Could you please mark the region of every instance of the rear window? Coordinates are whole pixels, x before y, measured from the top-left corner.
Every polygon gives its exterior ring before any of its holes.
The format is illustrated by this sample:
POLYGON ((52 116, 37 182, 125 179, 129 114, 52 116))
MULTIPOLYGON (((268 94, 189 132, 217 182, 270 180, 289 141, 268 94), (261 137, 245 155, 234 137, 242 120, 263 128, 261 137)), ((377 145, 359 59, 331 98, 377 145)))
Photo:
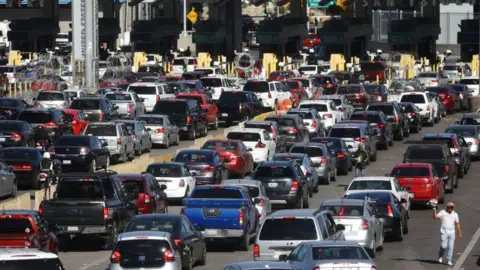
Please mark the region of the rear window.
POLYGON ((437 77, 437 73, 421 73, 416 77, 421 78, 435 78, 437 77))
POLYGON ((445 130, 445 133, 453 133, 463 137, 474 137, 477 135, 475 129, 471 128, 454 127, 450 127, 445 130))
MULTIPOLYGON (((163 68, 164 67, 158 66, 140 66, 138 72, 143 72, 160 73, 164 73, 163 68)), ((153 57, 147 56, 148 57, 153 59, 151 60, 148 61, 152 61, 154 60, 153 57)))
POLYGON ((224 92, 220 94, 219 102, 224 103, 243 103, 248 101, 246 96, 247 95, 241 92, 224 92))
POLYGON ((344 81, 349 81, 351 77, 351 75, 347 73, 333 73, 333 76, 335 76, 337 80, 341 82, 344 81))
POLYGON ((53 121, 53 117, 52 113, 48 112, 32 111, 24 111, 19 115, 18 120, 28 121, 26 122, 37 124, 42 124, 46 123, 51 122, 53 121))
POLYGON ((0 232, 3 233, 28 233, 33 232, 33 229, 30 221, 26 218, 1 218, 0 221, 0 232))
POLYGON ((323 77, 319 79, 320 83, 325 84, 332 84, 334 83, 333 78, 329 77, 323 77))
POLYGON ((209 75, 214 74, 214 70, 212 69, 195 69, 195 71, 202 72, 207 75, 209 75))
POLYGON ((294 82, 288 81, 290 82, 286 82, 287 84, 290 88, 291 89, 300 89, 299 85, 296 81, 294 82))
POLYGON ((346 87, 342 86, 338 88, 337 93, 338 94, 358 94, 362 93, 362 89, 359 87, 346 87))
POLYGON ((251 142, 256 142, 261 141, 261 139, 260 134, 256 133, 238 132, 231 132, 227 134, 227 139, 233 140, 237 140, 251 142))
POLYGON ((310 142, 315 143, 320 143, 324 144, 330 149, 338 149, 342 148, 342 143, 337 139, 319 138, 312 138, 310 141, 310 142))
POLYGON ((202 78, 201 80, 203 84, 204 87, 222 87, 222 80, 217 78, 202 78))
POLYGON ((357 138, 361 137, 360 129, 358 128, 333 128, 330 130, 329 137, 346 138, 357 138))
POLYGON ((381 92, 382 86, 378 85, 364 85, 364 87, 367 93, 372 94, 381 94, 381 92))
POLYGON ((163 240, 136 239, 138 240, 119 241, 115 247, 115 251, 119 252, 121 256, 120 266, 124 268, 144 268, 161 267, 165 265, 164 254, 167 250, 172 250, 168 242, 163 240))
POLYGON ((303 87, 309 87, 310 85, 310 81, 308 80, 299 80, 302 84, 303 87))
POLYGON ((143 193, 144 189, 144 184, 142 180, 122 180, 122 182, 125 188, 129 194, 139 193, 143 193))
MULTIPOLYGON (((312 71, 316 71, 316 67, 312 66, 305 66, 301 67, 297 70, 301 73, 307 71, 307 72, 312 71)), ((315 36, 309 36, 309 39, 314 39, 317 37, 315 36)))
POLYGON ((6 270, 29 270, 33 269, 38 270, 65 270, 59 258, 54 258, 50 259, 39 259, 17 260, 8 260, 0 261, 0 268, 6 270))
POLYGON ((345 198, 348 199, 358 199, 363 200, 367 197, 368 201, 374 204, 377 203, 383 204, 388 203, 390 202, 391 198, 389 193, 379 192, 369 192, 371 193, 365 192, 360 192, 356 193, 350 194, 345 198))
POLYGON ((303 158, 294 156, 282 155, 274 155, 273 160, 276 161, 290 161, 294 160, 298 165, 302 165, 303 161, 303 158))
POLYGON ((270 77, 290 77, 291 75, 291 73, 287 71, 275 71, 270 74, 270 77))
POLYGON ((243 196, 241 191, 237 189, 233 189, 220 187, 221 188, 194 189, 195 190, 190 197, 191 198, 206 198, 225 199, 243 199, 243 196))
POLYGON ((444 65, 443 70, 448 70, 453 71, 451 70, 455 71, 461 68, 457 67, 458 66, 445 66, 444 65))
POLYGON ((353 181, 348 190, 391 190, 392 188, 390 181, 367 180, 359 180, 357 181, 353 181))
POLYGON ((41 101, 59 100, 63 101, 64 100, 65 100, 64 96, 62 93, 46 92, 40 92, 37 97, 36 100, 41 101))
POLYGON ((177 233, 178 229, 181 225, 179 224, 179 220, 171 219, 167 217, 163 218, 156 217, 154 218, 141 218, 133 219, 126 229, 125 228, 125 232, 140 231, 156 231, 173 233, 177 233))
POLYGON ((236 151, 238 144, 235 142, 228 142, 212 141, 208 141, 203 145, 202 149, 216 150, 225 151, 236 151))
POLYGON ((117 135, 116 125, 88 125, 87 130, 86 128, 85 133, 86 135, 95 136, 112 136, 116 137, 117 135))
POLYGON ((286 114, 298 115, 303 119, 313 119, 313 114, 309 112, 289 112, 286 114))
POLYGON ((104 200, 104 193, 106 198, 113 198, 115 193, 113 187, 110 182, 106 181, 101 182, 99 181, 86 181, 83 179, 74 180, 70 180, 62 179, 60 183, 57 188, 57 199, 74 199, 97 200, 104 200))
POLYGON ((394 168, 391 173, 391 176, 396 177, 428 177, 430 176, 430 172, 428 168, 409 167, 407 168, 401 167, 399 168, 394 168))
POLYGON ((73 100, 70 106, 71 109, 84 110, 98 110, 100 107, 100 100, 90 99, 92 100, 86 99, 76 99, 74 100, 73 100))
POLYGON ((157 94, 156 87, 154 86, 129 86, 127 91, 134 92, 138 95, 155 95, 157 94))
POLYGON ((463 85, 450 85, 450 89, 451 88, 456 92, 462 92, 466 90, 465 86, 463 85))
POLYGON ((293 171, 290 167, 274 166, 259 166, 255 172, 254 178, 255 177, 278 178, 291 178, 295 177, 293 171))
POLYGON ((55 141, 55 146, 88 146, 89 144, 89 139, 88 137, 70 136, 63 136, 61 137, 55 141))
POLYGON ((381 119, 379 115, 363 114, 353 114, 355 115, 351 115, 350 120, 365 120, 369 122, 370 123, 380 123, 381 121, 381 119))
POLYGON ((477 85, 479 84, 479 80, 477 79, 462 79, 458 82, 461 84, 468 85, 477 85))
POLYGON ((0 122, 0 130, 3 131, 13 131, 17 132, 22 130, 23 124, 19 123, 16 123, 0 122))
POLYGON ((28 148, 24 149, 5 148, 0 150, 0 159, 3 160, 12 160, 10 159, 23 160, 32 161, 41 159, 40 158, 40 152, 37 150, 29 150, 28 148))
POLYGON ((328 108, 326 104, 302 104, 301 103, 300 108, 311 108, 315 109, 319 112, 328 112, 328 108))
POLYGON ((148 125, 153 125, 151 124, 159 125, 163 125, 163 121, 164 122, 162 117, 154 117, 146 116, 142 116, 138 118, 138 121, 143 121, 148 125))
MULTIPOLYGON (((367 110, 370 111, 381 111, 386 115, 393 115, 394 113, 393 106, 391 105, 370 105, 372 106, 368 106, 367 110)), ((423 99, 423 96, 422 97, 423 99)))
POLYGON ((180 99, 194 100, 198 102, 199 104, 203 104, 203 98, 199 96, 183 95, 178 97, 180 99))
POLYGON ((186 60, 184 59, 174 59, 172 65, 182 65, 186 64, 186 60))
POLYGON ((415 112, 415 109, 410 105, 399 105, 406 111, 404 112, 410 113, 415 112))
POLYGON ((406 159, 425 159, 427 160, 438 159, 442 160, 444 158, 444 154, 441 148, 437 147, 433 147, 424 146, 420 147, 416 147, 408 149, 407 148, 407 152, 405 156, 406 159))
POLYGON ((370 257, 366 253, 364 249, 360 247, 348 246, 324 246, 320 247, 312 247, 312 256, 313 260, 330 260, 334 261, 345 260, 370 260, 370 257))
POLYGON ((184 171, 181 166, 177 165, 167 164, 160 164, 156 165, 152 165, 147 168, 147 173, 151 174, 155 177, 181 177, 185 176, 184 171))
POLYGON ((266 121, 272 121, 276 122, 279 126, 290 127, 294 127, 295 125, 296 127, 295 122, 293 119, 283 118, 267 118, 266 121))
POLYGON ((247 82, 244 86, 243 91, 245 91, 257 93, 265 93, 269 92, 269 87, 267 82, 261 81, 247 81, 247 82))
MULTIPOLYGON (((463 125, 480 125, 480 118, 476 118, 466 117, 468 118, 463 118, 460 120, 460 124, 463 125)), ((18 119, 21 120, 23 119, 18 119)))
POLYGON ((311 157, 320 157, 325 155, 322 148, 318 147, 305 147, 295 146, 291 148, 290 153, 298 153, 307 154, 311 157))
POLYGON ((105 95, 106 98, 113 101, 131 101, 132 99, 131 95, 129 94, 118 94, 110 93, 105 95))
POLYGON ((244 128, 249 128, 262 129, 270 133, 272 133, 272 127, 270 125, 254 124, 246 124, 245 123, 244 128))
POLYGON ((157 102, 153 110, 153 113, 157 114, 172 115, 176 115, 174 114, 181 115, 186 114, 187 110, 185 101, 164 101, 162 102, 157 102))
POLYGON ((284 218, 282 219, 266 219, 260 233, 259 240, 269 241, 282 240, 301 240, 305 241, 310 240, 317 240, 317 231, 313 219, 309 218, 284 218))
POLYGON ((187 163, 211 163, 213 159, 213 154, 209 153, 193 152, 182 152, 178 154, 177 155, 174 161, 178 162, 187 163))
POLYGON ((364 209, 363 205, 345 205, 341 204, 343 205, 322 205, 319 210, 323 210, 332 211, 334 217, 335 216, 363 216, 364 209))
POLYGON ((445 143, 446 145, 447 143, 449 148, 455 148, 454 142, 453 139, 449 138, 430 137, 429 137, 425 137, 421 140, 426 141, 436 141, 440 144, 445 143))
POLYGON ((20 101, 8 99, 0 99, 0 107, 16 107, 20 105, 20 101))
POLYGON ((182 79, 187 81, 192 80, 196 80, 200 79, 203 75, 204 74, 198 73, 183 73, 181 77, 182 79))
POLYGON ((430 87, 425 90, 427 91, 437 93, 443 93, 448 94, 450 92, 449 88, 441 87, 430 87))

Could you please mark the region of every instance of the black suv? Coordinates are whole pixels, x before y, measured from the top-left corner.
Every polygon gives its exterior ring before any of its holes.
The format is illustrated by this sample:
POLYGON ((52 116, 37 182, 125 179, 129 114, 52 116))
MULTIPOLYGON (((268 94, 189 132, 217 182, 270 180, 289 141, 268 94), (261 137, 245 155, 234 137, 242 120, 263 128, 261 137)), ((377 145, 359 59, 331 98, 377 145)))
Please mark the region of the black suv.
POLYGON ((152 114, 160 114, 169 116, 179 129, 182 136, 187 137, 191 140, 194 140, 197 136, 197 131, 201 137, 207 136, 208 130, 208 121, 204 110, 202 110, 197 100, 177 99, 171 99, 169 100, 161 100, 157 102, 152 111, 152 114))
POLYGON ((262 103, 256 96, 256 95, 250 92, 238 91, 228 91, 221 94, 217 104, 219 111, 219 120, 224 122, 229 125, 236 121, 240 122, 246 119, 250 119, 262 113, 262 103))
POLYGON ((78 98, 73 100, 70 106, 70 109, 74 109, 83 111, 83 112, 86 117, 88 121, 108 121, 117 120, 119 117, 118 110, 118 106, 113 105, 109 99, 101 97, 93 97, 89 98, 78 98))
POLYGON ((410 102, 400 102, 399 104, 403 109, 407 116, 410 120, 409 122, 410 126, 410 131, 413 133, 417 133, 423 128, 421 116, 419 112, 419 110, 414 103, 410 102))
POLYGON ((277 123, 280 129, 280 133, 286 137, 286 149, 290 149, 290 147, 296 143, 307 143, 309 140, 309 133, 308 129, 304 126, 302 118, 298 115, 294 114, 274 114, 267 117, 264 121, 272 121, 277 123))
POLYGON ((351 115, 350 120, 366 120, 370 125, 378 130, 377 138, 377 142, 381 149, 388 150, 388 146, 392 146, 393 144, 394 137, 392 123, 388 121, 386 115, 381 111, 367 111, 363 112, 361 111, 356 111, 351 115))
POLYGON ((36 108, 30 108, 21 112, 18 116, 18 120, 26 121, 36 128, 38 129, 42 129, 48 133, 49 140, 52 142, 56 141, 60 136, 73 134, 72 121, 72 116, 63 112, 62 110, 53 108, 48 109, 36 108))
POLYGON ((309 173, 304 175, 301 167, 293 160, 289 161, 269 161, 261 163, 253 174, 252 179, 261 181, 266 191, 266 194, 270 201, 282 201, 289 206, 287 207, 300 209, 309 207, 309 201, 308 178, 313 176, 309 173))
POLYGON ((1 117, 8 120, 9 119, 15 120, 20 112, 28 108, 32 108, 32 106, 26 103, 23 99, 17 98, 0 98, 0 117, 1 117))
POLYGON ((95 237, 102 238, 108 244, 112 244, 115 242, 119 232, 123 231, 130 220, 139 212, 133 198, 129 197, 127 192, 119 177, 116 176, 116 172, 108 171, 109 172, 63 174, 57 186, 54 198, 40 204, 39 211, 48 223, 57 225, 59 229, 56 233, 58 238, 67 245, 70 236, 87 237, 95 237))
POLYGON ((404 137, 408 137, 410 133, 410 128, 409 119, 407 115, 403 113, 403 109, 398 102, 376 102, 369 105, 366 109, 368 111, 382 111, 387 117, 389 122, 391 122, 393 126, 394 139, 401 141, 404 137))

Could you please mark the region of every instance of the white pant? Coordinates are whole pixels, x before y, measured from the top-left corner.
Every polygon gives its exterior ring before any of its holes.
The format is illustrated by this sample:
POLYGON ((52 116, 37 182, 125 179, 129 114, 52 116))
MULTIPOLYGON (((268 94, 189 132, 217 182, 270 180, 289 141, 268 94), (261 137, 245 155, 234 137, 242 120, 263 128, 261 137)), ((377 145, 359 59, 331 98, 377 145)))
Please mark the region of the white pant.
POLYGON ((441 229, 441 246, 439 252, 439 258, 442 258, 446 249, 447 253, 447 261, 451 262, 453 257, 453 253, 455 238, 456 237, 455 233, 455 229, 451 230, 449 230, 441 229))

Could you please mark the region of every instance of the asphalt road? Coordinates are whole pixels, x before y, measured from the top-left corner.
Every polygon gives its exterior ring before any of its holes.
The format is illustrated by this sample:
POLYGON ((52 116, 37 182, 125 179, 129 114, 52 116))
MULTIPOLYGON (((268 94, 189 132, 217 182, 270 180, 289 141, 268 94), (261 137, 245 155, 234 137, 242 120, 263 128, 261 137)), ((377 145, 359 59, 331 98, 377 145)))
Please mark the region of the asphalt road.
MULTIPOLYGON (((412 212, 409 225, 410 231, 403 242, 396 242, 386 243, 383 251, 377 253, 375 260, 380 269, 398 270, 413 269, 417 270, 428 269, 448 269, 447 265, 438 265, 437 256, 440 239, 439 229, 440 225, 439 220, 432 220, 432 212, 428 209, 416 208, 412 212)), ((446 200, 453 200, 456 204, 464 234, 463 240, 457 239, 454 255, 454 264, 457 262, 468 245, 472 251, 465 257, 463 269, 477 269, 480 264, 480 245, 476 243, 469 244, 479 227, 480 221, 477 214, 480 210, 480 184, 476 178, 480 173, 480 169, 477 163, 473 163, 468 175, 464 179, 460 179, 459 187, 454 194, 447 194, 446 200)), ((89 244, 77 241, 75 246, 70 250, 59 254, 63 263, 68 270, 107 270, 111 252, 107 250, 89 250, 89 244)), ((253 251, 251 246, 249 252, 241 252, 233 250, 228 246, 208 246, 207 266, 194 268, 200 270, 222 269, 227 263, 251 260, 253 251)), ((393 165, 401 163, 402 155, 405 151, 406 145, 396 141, 394 146, 387 151, 380 151, 378 161, 369 166, 366 171, 366 175, 382 176, 389 172, 393 165)), ((315 209, 322 200, 339 198, 343 195, 344 187, 353 179, 353 172, 346 176, 340 176, 329 186, 324 186, 310 200, 310 206, 315 209)), ((460 115, 446 118, 433 127, 424 128, 422 133, 431 132, 441 132, 460 115)), ((191 142, 183 142, 179 147, 163 150, 156 150, 151 154, 160 154, 171 153, 177 149, 187 146, 191 142)), ((181 206, 170 206, 169 213, 179 213, 181 206)), ((419 139, 420 135, 414 134, 408 140, 419 139)), ((224 132, 220 130, 216 132, 224 132)))

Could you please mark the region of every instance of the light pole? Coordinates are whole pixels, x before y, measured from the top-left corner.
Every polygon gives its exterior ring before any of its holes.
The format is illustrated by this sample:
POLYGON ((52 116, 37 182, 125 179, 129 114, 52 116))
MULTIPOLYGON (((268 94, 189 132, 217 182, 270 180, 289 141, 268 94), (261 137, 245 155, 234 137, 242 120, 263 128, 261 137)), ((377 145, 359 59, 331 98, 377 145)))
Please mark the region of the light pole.
POLYGON ((187 0, 183 0, 183 15, 184 13, 183 18, 183 36, 187 36, 187 0))

